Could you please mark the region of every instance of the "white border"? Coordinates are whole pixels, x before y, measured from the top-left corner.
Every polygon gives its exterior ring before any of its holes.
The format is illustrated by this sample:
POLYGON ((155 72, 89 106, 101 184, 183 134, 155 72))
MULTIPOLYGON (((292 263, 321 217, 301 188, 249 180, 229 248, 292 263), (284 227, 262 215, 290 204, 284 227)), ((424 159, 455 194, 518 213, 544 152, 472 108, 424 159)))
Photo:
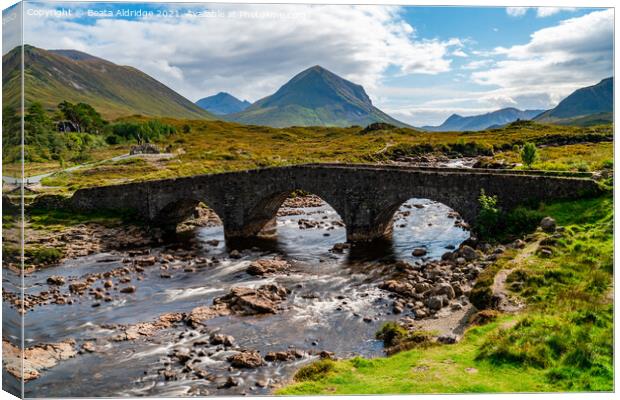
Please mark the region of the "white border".
MULTIPOLYGON (((503 3, 496 0, 446 0, 442 1, 432 0, 424 0, 420 1, 404 0, 396 1, 390 0, 358 1, 346 0, 308 0, 304 1, 296 0, 281 1, 219 0, 210 3, 259 3, 320 4, 365 4, 388 5, 421 6, 477 6, 500 7, 514 6, 537 7, 547 6, 564 7, 606 7, 615 8, 616 2, 607 0, 594 0, 584 1, 566 0, 562 1, 554 0, 537 1, 533 0, 511 0, 507 3, 503 3)), ((388 399, 399 400, 410 400, 416 398, 434 400, 453 400, 457 398, 470 399, 500 400, 547 399, 573 399, 577 400, 590 399, 607 399, 616 398, 615 393, 532 393, 528 394, 464 394, 442 395, 419 394, 415 395, 390 395, 388 399)), ((619 208, 615 201, 618 190, 618 185, 614 185, 614 238, 618 237, 619 229, 615 220, 615 216, 619 208)), ((200 1, 162 0, 145 0, 142 2, 163 3, 209 3, 200 1)), ((614 28, 614 77, 618 58, 618 52, 616 47, 618 31, 614 28)), ((616 124, 614 113, 614 159, 620 148, 620 142, 615 140, 616 124)), ((614 387, 618 389, 620 380, 617 371, 614 356, 614 387)), ((237 397, 207 397, 211 399, 220 399, 259 398, 255 396, 241 396, 237 397)), ((19 2, 14 0, 2 1, 3 10, 19 2)), ((614 339, 618 336, 619 329, 615 316, 617 310, 614 310, 614 339)), ((136 0, 107 0, 102 2, 134 3, 142 1, 136 0)), ((338 400, 349 399, 361 396, 329 396, 330 399, 338 400)), ((614 104, 618 105, 618 94, 616 82, 614 78, 614 104)), ((325 398, 325 396, 298 396, 299 398, 316 400, 325 398)), ((15 398, 6 392, 0 392, 0 399, 15 398)), ((387 396, 367 395, 363 398, 374 399, 380 399, 387 396)), ((181 400, 206 398, 204 397, 184 397, 182 398, 168 398, 181 400)), ((614 241, 614 255, 620 248, 619 241, 614 241)), ((263 396, 262 399, 281 399, 283 396, 263 396)), ((614 355, 618 354, 618 346, 616 341, 614 340, 614 355)), ((618 286, 618 276, 614 274, 614 287, 618 286)), ((42 0, 52 3, 63 1, 51 0, 42 0)), ((164 397, 150 398, 145 397, 142 399, 161 399, 164 397)), ((616 180, 616 168, 614 174, 614 180, 616 180)), ((614 272, 616 265, 614 256, 614 272)), ((2 35, 2 30, 0 26, 0 35, 2 35)), ((0 97, 0 111, 1 109, 1 95, 0 97)), ((614 305, 616 298, 614 292, 614 305)), ((0 312, 0 324, 2 317, 0 312)))

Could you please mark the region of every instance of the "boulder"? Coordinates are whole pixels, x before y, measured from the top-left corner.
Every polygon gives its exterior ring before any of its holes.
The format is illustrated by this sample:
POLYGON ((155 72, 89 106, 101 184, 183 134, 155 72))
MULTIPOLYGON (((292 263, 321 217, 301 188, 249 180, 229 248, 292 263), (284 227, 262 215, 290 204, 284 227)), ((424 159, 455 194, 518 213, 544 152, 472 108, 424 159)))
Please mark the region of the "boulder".
POLYGON ((263 276, 269 274, 282 272, 288 269, 289 265, 286 261, 282 260, 274 259, 263 259, 252 262, 246 271, 248 274, 256 276, 263 276))
POLYGON ((473 261, 477 259, 478 255, 475 250, 471 247, 467 245, 463 245, 460 249, 459 252, 462 257, 467 261, 473 261))
POLYGON ((555 219, 552 218, 547 216, 541 220, 540 225, 541 229, 546 232, 550 233, 555 232, 556 228, 556 223, 555 219))
POLYGON ((270 313, 276 313, 279 305, 286 297, 289 292, 287 288, 274 284, 264 285, 256 289, 245 287, 235 287, 231 289, 230 293, 224 296, 214 299, 214 305, 222 304, 226 304, 231 311, 243 315, 252 315, 270 313))
POLYGON ((243 351, 231 356, 227 359, 233 367, 238 368, 256 368, 263 365, 263 359, 257 351, 243 351))
POLYGON ((443 306, 443 296, 431 296, 427 301, 427 307, 432 310, 436 310, 434 311, 440 310, 443 306))
POLYGON ((413 256, 417 257, 421 257, 426 255, 427 254, 427 250, 424 248, 415 248, 412 253, 413 256))
POLYGON ((433 289, 433 293, 436 295, 444 295, 449 299, 454 299, 455 297, 455 292, 452 286, 448 283, 438 283, 433 289))
POLYGON ((378 288, 407 297, 414 295, 414 289, 412 285, 407 282, 403 282, 395 280, 389 280, 380 284, 378 288))
POLYGON ((134 286, 128 286, 121 289, 120 290, 121 293, 135 293, 136 289, 136 287, 134 286))

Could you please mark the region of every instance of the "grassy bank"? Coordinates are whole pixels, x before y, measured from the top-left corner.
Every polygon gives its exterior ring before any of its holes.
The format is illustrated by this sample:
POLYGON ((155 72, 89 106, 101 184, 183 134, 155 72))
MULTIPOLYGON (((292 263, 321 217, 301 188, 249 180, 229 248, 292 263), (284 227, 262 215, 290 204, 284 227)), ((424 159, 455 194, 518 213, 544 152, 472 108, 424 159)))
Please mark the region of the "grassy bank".
MULTIPOLYGON (((367 131, 360 127, 338 128, 311 127, 274 128, 242 125, 220 121, 199 121, 164 119, 161 121, 176 128, 176 133, 162 138, 157 144, 162 148, 170 148, 177 156, 171 159, 154 159, 131 162, 127 160, 105 163, 74 171, 58 173, 43 180, 44 185, 73 189, 77 188, 142 180, 147 180, 275 166, 315 162, 383 162, 400 157, 432 153, 448 155, 452 157, 472 155, 498 156, 526 142, 533 142, 541 145, 554 145, 555 151, 550 157, 558 160, 556 164, 540 164, 535 166, 551 169, 578 170, 583 162, 592 170, 597 169, 613 158, 612 146, 601 141, 609 141, 612 134, 611 125, 584 128, 580 127, 564 127, 526 123, 517 123, 504 128, 478 132, 458 132, 432 133, 403 128, 397 128, 367 131), (588 145, 598 150, 577 152, 570 148, 576 144, 588 145)), ((140 121, 145 118, 133 118, 140 121)), ((119 147, 113 147, 115 153, 119 147)))
MULTIPOLYGON (((611 293, 613 262, 613 199, 608 195, 599 198, 542 205, 540 210, 556 219, 565 229, 558 238, 538 231, 532 235, 529 242, 551 251, 551 255, 538 251, 526 257, 519 257, 519 251, 507 253, 513 272, 508 276, 509 289, 528 304, 525 310, 515 315, 501 315, 487 325, 471 327, 459 343, 406 351, 390 357, 369 360, 358 358, 334 362, 322 361, 322 368, 306 367, 311 373, 300 372, 289 386, 280 389, 277 394, 354 394, 504 392, 561 391, 613 391, 613 309, 611 293)), ((508 265, 505 258, 499 265, 508 265)))

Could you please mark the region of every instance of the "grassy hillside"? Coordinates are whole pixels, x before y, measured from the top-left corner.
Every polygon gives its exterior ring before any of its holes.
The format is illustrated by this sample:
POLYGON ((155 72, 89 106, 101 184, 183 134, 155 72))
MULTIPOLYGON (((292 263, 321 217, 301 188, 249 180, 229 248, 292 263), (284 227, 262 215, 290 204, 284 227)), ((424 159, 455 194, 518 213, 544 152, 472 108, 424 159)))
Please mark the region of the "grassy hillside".
POLYGON ((573 391, 613 391, 613 204, 613 199, 609 195, 598 198, 541 205, 539 210, 555 218, 565 229, 560 238, 549 242, 548 235, 539 231, 531 237, 530 245, 522 250, 509 252, 497 262, 495 268, 488 267, 479 280, 492 280, 494 273, 510 264, 514 270, 508 277, 508 282, 521 282, 511 286, 514 295, 519 296, 527 303, 527 309, 515 315, 495 315, 495 320, 485 325, 470 327, 462 341, 454 345, 434 345, 425 349, 414 349, 389 357, 370 360, 359 358, 334 362, 323 361, 300 370, 292 384, 279 390, 277 394, 366 394, 573 391), (547 238, 554 254, 549 258, 533 254, 523 257, 518 256, 547 238))
MULTIPOLYGON (((611 167, 613 163, 613 147, 607 143, 592 143, 611 139, 612 131, 610 125, 586 128, 549 126, 530 123, 516 123, 504 128, 481 132, 426 133, 406 128, 370 131, 358 127, 340 128, 312 127, 275 128, 239 125, 222 121, 193 121, 162 119, 162 122, 176 127, 176 134, 164 137, 159 143, 163 147, 170 146, 177 157, 167 160, 127 160, 107 163, 71 172, 57 174, 44 180, 44 184, 74 189, 82 187, 141 180, 157 179, 271 166, 286 165, 314 162, 384 162, 402 157, 433 153, 455 156, 488 154, 493 159, 516 157, 513 146, 532 141, 540 146, 541 160, 549 161, 546 153, 559 160, 557 165, 538 163, 535 167, 549 166, 553 169, 575 170, 584 169, 574 162, 584 163, 589 170, 611 167), (584 146, 591 146, 601 150, 575 152, 573 146, 580 143, 584 146)), ((106 151, 110 153, 129 149, 127 145, 109 147, 106 151)))
MULTIPOLYGON (((54 110, 59 103, 64 101, 89 103, 107 119, 138 114, 149 116, 163 116, 196 119, 214 119, 213 115, 202 109, 174 91, 146 74, 132 67, 120 66, 105 60, 75 51, 49 51, 26 45, 24 50, 25 66, 25 90, 26 106, 35 101, 40 102, 48 110, 54 110)), ((19 71, 20 49, 16 48, 3 57, 3 106, 19 107, 20 76, 19 71)))

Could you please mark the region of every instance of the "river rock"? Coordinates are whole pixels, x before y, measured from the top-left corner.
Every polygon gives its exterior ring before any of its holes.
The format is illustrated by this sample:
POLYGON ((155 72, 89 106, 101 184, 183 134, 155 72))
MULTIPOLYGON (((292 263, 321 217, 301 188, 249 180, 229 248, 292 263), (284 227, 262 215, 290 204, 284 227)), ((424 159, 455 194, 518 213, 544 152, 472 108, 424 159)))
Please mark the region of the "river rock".
POLYGON ((135 293, 136 291, 136 287, 134 286, 128 286, 121 289, 120 290, 121 293, 135 293))
POLYGON ((274 259, 263 259, 252 262, 246 271, 248 274, 256 276, 263 276, 269 274, 282 272, 288 269, 289 265, 286 261, 282 260, 274 259))
POLYGON ((477 259, 478 255, 475 250, 471 247, 467 245, 463 245, 459 250, 459 254, 467 261, 473 261, 477 259))
POLYGON ((416 257, 421 257, 426 255, 427 254, 427 250, 424 248, 417 248, 413 250, 412 255, 416 257))
POLYGON ((345 249, 349 249, 350 248, 350 244, 348 243, 337 243, 332 247, 331 251, 337 253, 343 253, 345 249))
POLYGON ((187 324, 194 328, 198 328, 204 325, 204 322, 208 320, 213 318, 230 314, 230 310, 226 304, 222 303, 212 306, 200 306, 193 309, 191 311, 185 318, 187 324))
POLYGON ((222 344, 227 347, 235 346, 234 345, 234 337, 229 335, 219 334, 212 334, 209 339, 210 344, 213 345, 218 345, 222 344))
POLYGON ((89 286, 89 284, 85 282, 80 281, 76 281, 69 284, 69 288, 70 292, 79 294, 83 294, 83 293, 89 286))
POLYGON ((231 251, 230 250, 229 257, 233 259, 238 259, 242 257, 241 253, 237 250, 235 249, 231 251))
POLYGON ((390 280, 384 282, 379 285, 379 288, 384 290, 404 296, 409 297, 414 294, 414 290, 413 286, 409 283, 395 280, 390 280))
POLYGON ((541 220, 540 225, 541 229, 546 232, 550 233, 555 232, 556 228, 556 223, 555 219, 552 218, 547 216, 541 220))
POLYGON ((227 359, 233 367, 240 368, 257 368, 263 364, 263 359, 257 351, 243 351, 231 356, 227 359))
POLYGON ((271 352, 267 353, 265 357, 265 361, 273 362, 274 361, 288 361, 293 360, 297 357, 296 356, 293 351, 281 351, 277 352, 271 352))
POLYGON ((443 307, 443 296, 432 296, 428 298, 427 303, 427 307, 432 310, 438 311, 439 310, 443 307))
POLYGON ((157 259, 153 256, 145 256, 147 257, 143 257, 137 258, 135 260, 136 264, 140 266, 151 266, 155 264, 156 260, 157 259))
POLYGON ((278 305, 284 300, 289 292, 287 288, 274 284, 264 285, 256 289, 245 287, 235 287, 231 289, 230 293, 224 296, 214 299, 214 305, 225 304, 235 313, 243 315, 252 315, 268 313, 276 313, 278 309, 278 305))
POLYGON ((433 289, 433 293, 436 295, 444 295, 450 299, 454 299, 455 297, 455 292, 453 288, 450 284, 446 283, 438 283, 433 289))
POLYGON ((431 289, 431 285, 429 283, 425 282, 420 282, 415 284, 415 292, 418 293, 424 293, 431 289))
POLYGON ((41 374, 41 370, 52 368, 60 362, 74 357, 77 353, 74 340, 69 339, 59 343, 47 344, 41 344, 22 350, 4 339, 2 343, 3 357, 3 368, 9 373, 19 379, 22 379, 26 381, 38 378, 41 374))
POLYGON ((53 275, 47 278, 47 283, 51 285, 56 285, 61 286, 65 284, 65 280, 64 277, 56 275, 53 275))

